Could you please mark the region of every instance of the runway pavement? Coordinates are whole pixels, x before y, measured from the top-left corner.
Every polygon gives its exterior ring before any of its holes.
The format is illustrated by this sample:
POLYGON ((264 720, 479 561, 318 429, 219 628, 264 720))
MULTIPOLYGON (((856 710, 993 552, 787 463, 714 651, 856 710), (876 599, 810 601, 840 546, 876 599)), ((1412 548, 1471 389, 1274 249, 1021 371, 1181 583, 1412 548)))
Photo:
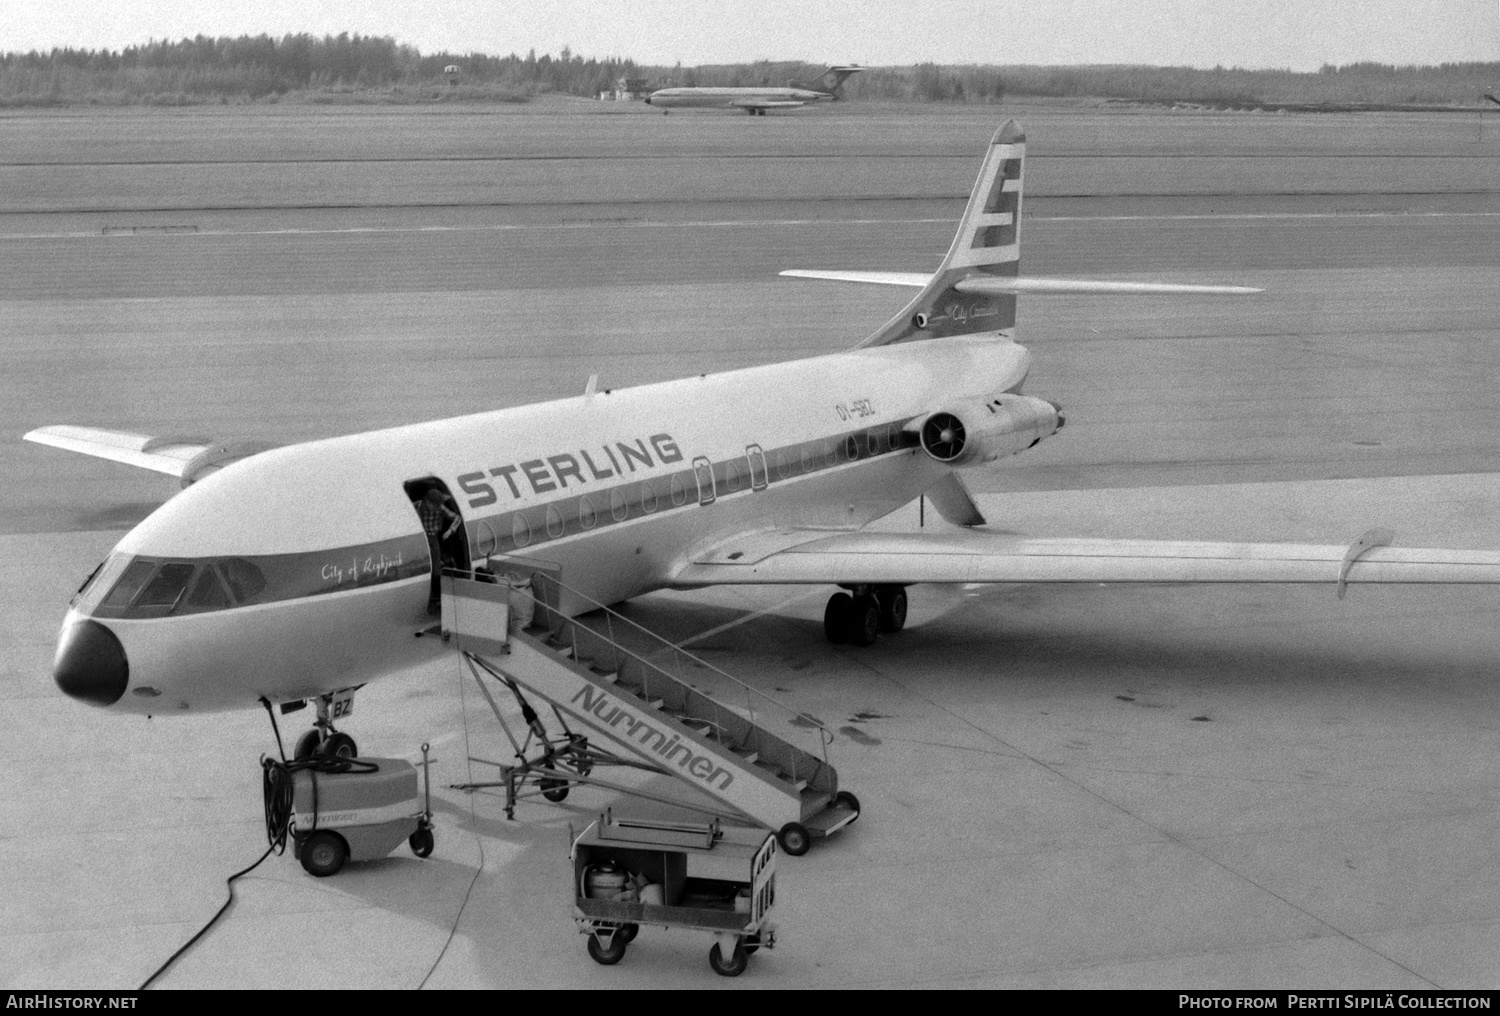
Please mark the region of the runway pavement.
MULTIPOLYGON (((842 349, 900 308, 901 293, 774 280, 779 267, 925 269, 945 248, 985 139, 1009 110, 819 110, 807 118, 669 117, 576 106, 512 111, 118 111, 0 116, 22 155, 0 165, 0 462, 3 629, 0 756, 11 776, 0 814, 0 983, 10 987, 134 986, 218 909, 225 878, 263 850, 256 755, 273 747, 263 714, 148 722, 106 715, 62 698, 47 677, 53 638, 67 597, 121 533, 172 492, 164 479, 18 442, 27 428, 57 422, 286 442, 575 393, 592 372, 610 387, 842 349)), ((1500 777, 1493 590, 1357 589, 1341 601, 1320 589, 917 587, 909 631, 861 651, 821 639, 822 597, 797 588, 657 594, 626 605, 630 615, 841 730, 832 759, 867 811, 846 834, 780 866, 782 944, 733 983, 708 971, 704 936, 645 928, 620 967, 593 965, 569 922, 566 834, 615 800, 595 790, 503 817, 498 798, 441 789, 435 857, 395 856, 316 883, 284 856, 240 882, 240 903, 163 981, 163 987, 857 986, 1494 987, 1500 982, 1500 896, 1493 890, 1500 777)), ((1037 534, 1348 541, 1374 525, 1393 526, 1404 545, 1500 547, 1494 229, 1500 121, 1476 116, 1201 116, 1039 108, 1022 113, 1032 145, 1022 263, 1026 272, 1245 282, 1268 290, 1247 300, 1024 300, 1020 328, 1037 361, 1028 390, 1065 404, 1065 433, 984 480, 986 513, 1001 527, 1037 534)), ((370 686, 351 725, 366 752, 406 756, 432 742, 441 787, 470 777, 465 756, 502 757, 499 736, 452 664, 370 686)))

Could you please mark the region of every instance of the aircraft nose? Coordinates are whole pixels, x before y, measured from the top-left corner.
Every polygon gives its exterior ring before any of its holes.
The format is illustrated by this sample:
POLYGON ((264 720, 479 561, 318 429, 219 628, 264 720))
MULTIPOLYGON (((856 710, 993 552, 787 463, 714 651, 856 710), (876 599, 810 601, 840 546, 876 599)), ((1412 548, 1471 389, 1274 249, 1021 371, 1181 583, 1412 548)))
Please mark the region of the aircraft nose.
POLYGON ((60 638, 54 662, 53 680, 67 696, 99 706, 112 705, 124 695, 128 683, 129 669, 123 648, 118 638, 110 629, 91 619, 81 619, 65 629, 60 638))

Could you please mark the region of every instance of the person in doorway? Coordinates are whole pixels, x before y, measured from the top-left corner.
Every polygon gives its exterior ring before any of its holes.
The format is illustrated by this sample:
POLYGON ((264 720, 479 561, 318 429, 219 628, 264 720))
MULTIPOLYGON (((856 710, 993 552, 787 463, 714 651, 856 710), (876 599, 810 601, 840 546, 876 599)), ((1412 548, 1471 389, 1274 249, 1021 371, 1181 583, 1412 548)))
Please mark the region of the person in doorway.
POLYGON ((437 615, 440 609, 440 568, 449 563, 442 551, 442 543, 455 533, 461 524, 461 517, 445 505, 446 497, 440 489, 434 488, 428 491, 416 506, 427 538, 431 560, 433 565, 428 608, 428 615, 437 615))

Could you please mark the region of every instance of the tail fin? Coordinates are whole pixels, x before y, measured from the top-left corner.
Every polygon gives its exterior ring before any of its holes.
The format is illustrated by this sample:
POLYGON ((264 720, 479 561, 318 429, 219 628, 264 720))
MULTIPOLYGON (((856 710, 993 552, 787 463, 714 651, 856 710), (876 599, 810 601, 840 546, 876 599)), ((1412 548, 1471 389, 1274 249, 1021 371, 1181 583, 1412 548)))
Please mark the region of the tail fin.
POLYGON ((1014 293, 963 292, 956 286, 964 281, 987 278, 1016 278, 1019 268, 1019 238, 1025 145, 1025 136, 1018 122, 1010 119, 994 135, 949 251, 928 284, 897 316, 860 344, 861 347, 972 333, 1011 330, 1015 326, 1016 300, 1014 293))
POLYGON ((806 85, 798 81, 789 82, 790 86, 796 88, 806 88, 810 90, 819 91, 832 95, 835 100, 843 99, 842 84, 848 77, 865 69, 855 65, 844 66, 831 66, 810 85, 806 85))

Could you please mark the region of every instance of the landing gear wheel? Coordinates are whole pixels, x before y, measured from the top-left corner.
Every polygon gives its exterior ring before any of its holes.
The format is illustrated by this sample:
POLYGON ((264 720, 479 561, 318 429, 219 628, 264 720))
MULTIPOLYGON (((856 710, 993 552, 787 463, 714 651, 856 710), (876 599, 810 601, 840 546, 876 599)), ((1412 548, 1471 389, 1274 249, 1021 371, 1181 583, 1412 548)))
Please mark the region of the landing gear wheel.
POLYGON ((407 839, 413 854, 419 858, 427 858, 433 851, 435 843, 434 836, 431 830, 423 828, 416 831, 407 839))
POLYGON ((879 636, 881 630, 880 607, 874 596, 864 595, 854 598, 851 617, 850 640, 854 645, 863 647, 874 643, 879 636))
POLYGON ((538 782, 543 797, 550 802, 559 803, 567 798, 570 787, 566 780, 544 778, 538 782))
POLYGON ((856 796, 847 791, 839 791, 835 796, 833 800, 833 804, 850 809, 855 813, 855 818, 850 820, 850 824, 858 820, 861 809, 860 803, 856 796))
POLYGON ((605 945, 597 934, 590 934, 587 945, 587 949, 591 958, 601 965, 613 965, 618 963, 624 956, 627 944, 619 932, 610 936, 609 945, 605 945))
POLYGON ((301 761, 311 758, 315 755, 322 740, 322 734, 316 727, 307 731, 298 739, 294 751, 294 760, 301 761))
POLYGON ((314 832, 301 846, 299 856, 303 868, 310 874, 316 877, 328 877, 338 872, 346 861, 348 854, 347 846, 341 837, 329 831, 314 832))
POLYGON ((848 594, 840 592, 830 597, 825 608, 824 628, 827 641, 835 645, 844 644, 850 641, 854 606, 854 601, 848 594))
POLYGON ((737 941, 730 958, 726 963, 722 956, 720 943, 715 942, 709 951, 709 960, 711 968, 718 974, 728 977, 735 977, 744 972, 748 964, 748 953, 742 944, 737 941))
POLYGON ((343 733, 333 733, 321 744, 318 754, 328 758, 351 759, 357 757, 357 744, 351 736, 343 733))
POLYGON ((639 930, 639 925, 635 923, 623 923, 615 934, 623 943, 628 944, 636 938, 639 930))
POLYGON ((907 598, 904 588, 897 587, 885 587, 877 591, 876 597, 879 605, 879 615, 880 629, 882 633, 893 634, 899 632, 904 628, 907 612, 907 598))
POLYGON ((807 853, 812 839, 807 829, 800 822, 789 822, 781 828, 777 836, 780 845, 783 851, 791 856, 801 856, 807 853))

